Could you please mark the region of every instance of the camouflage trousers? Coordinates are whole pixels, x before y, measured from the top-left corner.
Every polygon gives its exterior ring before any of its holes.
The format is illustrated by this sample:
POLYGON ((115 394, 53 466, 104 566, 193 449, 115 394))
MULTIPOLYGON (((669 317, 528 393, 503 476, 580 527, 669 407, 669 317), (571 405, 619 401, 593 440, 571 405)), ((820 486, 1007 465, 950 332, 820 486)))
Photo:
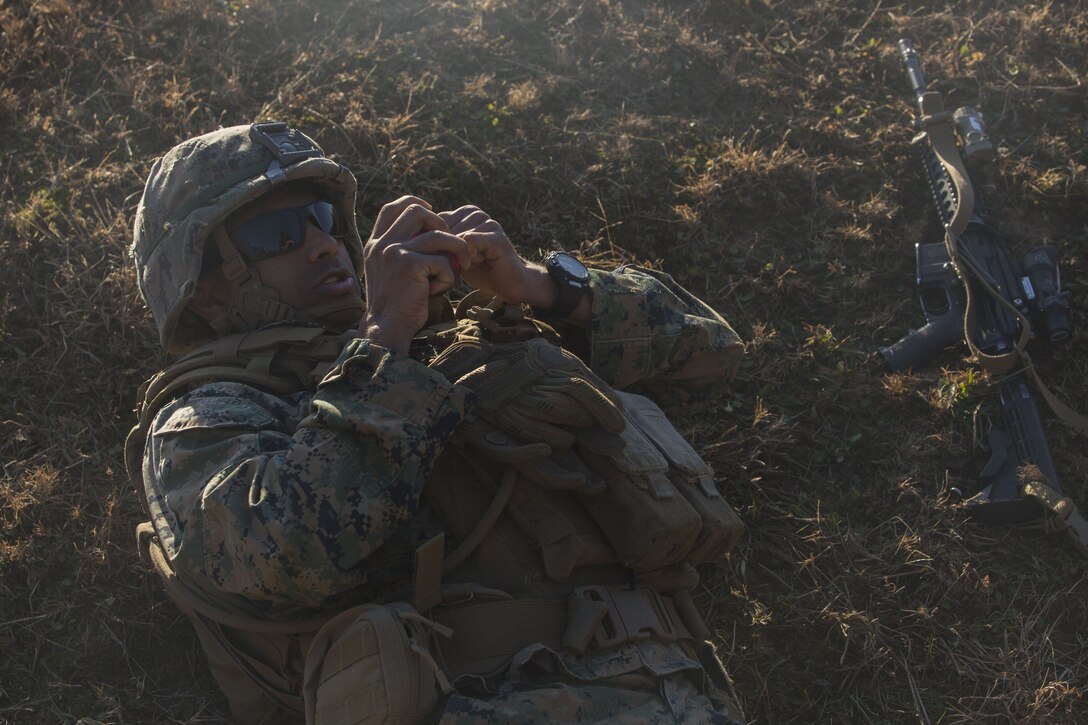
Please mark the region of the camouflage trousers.
POLYGON ((711 686, 705 695, 701 690, 704 674, 698 663, 686 654, 679 644, 668 645, 646 640, 608 651, 577 656, 535 645, 518 653, 499 682, 479 680, 474 688, 458 681, 459 694, 449 698, 439 721, 443 725, 468 725, 506 723, 685 723, 739 724, 741 715, 732 710, 725 700, 711 699, 716 689, 711 686))

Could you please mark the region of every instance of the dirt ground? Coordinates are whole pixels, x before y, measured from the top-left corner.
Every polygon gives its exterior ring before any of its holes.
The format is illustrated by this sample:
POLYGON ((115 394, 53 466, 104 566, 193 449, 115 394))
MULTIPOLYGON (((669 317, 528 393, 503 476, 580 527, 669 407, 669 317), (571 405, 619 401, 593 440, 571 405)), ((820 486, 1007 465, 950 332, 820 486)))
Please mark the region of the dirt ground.
MULTIPOLYGON (((923 323, 915 292, 914 244, 942 239, 911 139, 912 98, 894 50, 899 37, 913 37, 932 88, 982 110, 1000 155, 986 196, 996 224, 1016 257, 1041 244, 1055 245, 1076 311, 1088 296, 1088 4, 1081 2, 948 2, 731 0, 526 0, 301 2, 0 0, 0 582, 0 723, 219 723, 227 715, 190 630, 134 551, 139 499, 124 470, 122 447, 140 382, 166 363, 127 257, 134 211, 152 161, 181 139, 227 125, 278 118, 303 129, 358 176, 363 230, 383 203, 411 191, 446 209, 475 202, 499 220, 527 257, 562 247, 601 267, 632 261, 666 271, 726 315, 746 341, 747 354, 731 392, 697 413, 671 411, 709 462, 749 530, 727 562, 704 568, 698 602, 710 612, 719 647, 752 723, 1088 723, 1086 557, 1062 536, 982 526, 968 521, 960 497, 976 493, 998 386, 956 346, 907 374, 887 374, 873 351, 923 323)), ((1063 348, 1034 356, 1047 385, 1074 407, 1088 411, 1088 342, 1080 335, 1063 348)), ((1043 407, 1044 426, 1065 492, 1088 508, 1088 446, 1043 407)))

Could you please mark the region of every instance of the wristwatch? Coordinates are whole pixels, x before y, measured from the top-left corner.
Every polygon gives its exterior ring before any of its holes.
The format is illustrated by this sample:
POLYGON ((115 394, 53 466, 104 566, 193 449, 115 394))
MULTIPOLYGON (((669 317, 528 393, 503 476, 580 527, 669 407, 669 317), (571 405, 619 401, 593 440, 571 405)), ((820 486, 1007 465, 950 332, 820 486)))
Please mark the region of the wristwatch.
POLYGON ((546 255, 543 261, 544 266, 558 287, 558 296, 554 305, 549 309, 542 312, 549 317, 561 319, 568 317, 577 307, 583 298, 590 291, 590 276, 586 267, 572 255, 566 252, 554 251, 546 255))

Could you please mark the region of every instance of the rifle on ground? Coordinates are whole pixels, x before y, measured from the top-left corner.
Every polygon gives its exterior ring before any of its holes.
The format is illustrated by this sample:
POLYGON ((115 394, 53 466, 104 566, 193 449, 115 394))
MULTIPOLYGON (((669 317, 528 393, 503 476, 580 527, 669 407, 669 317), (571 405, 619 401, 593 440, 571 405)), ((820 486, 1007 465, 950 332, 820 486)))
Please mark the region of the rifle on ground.
MULTIPOLYGON (((967 501, 967 511, 974 520, 996 525, 1042 525, 1049 529, 1068 529, 1082 548, 1088 548, 1088 526, 1069 499, 1064 496, 1026 376, 1034 373, 1027 350, 1046 350, 1069 342, 1072 332, 1069 293, 1061 291, 1056 249, 1046 246, 1034 249, 1017 263, 993 228, 989 213, 978 194, 979 183, 996 158, 995 148, 986 132, 981 114, 967 106, 948 114, 939 93, 928 91, 917 55, 909 39, 901 39, 897 47, 917 103, 914 140, 945 234, 944 242, 916 244, 917 282, 926 324, 890 346, 878 349, 893 373, 921 366, 944 348, 963 340, 979 363, 993 375, 1005 375, 999 389, 1000 421, 988 433, 989 460, 979 475, 981 491, 967 501)), ((1054 408, 1055 403, 1038 380, 1033 378, 1054 408)))

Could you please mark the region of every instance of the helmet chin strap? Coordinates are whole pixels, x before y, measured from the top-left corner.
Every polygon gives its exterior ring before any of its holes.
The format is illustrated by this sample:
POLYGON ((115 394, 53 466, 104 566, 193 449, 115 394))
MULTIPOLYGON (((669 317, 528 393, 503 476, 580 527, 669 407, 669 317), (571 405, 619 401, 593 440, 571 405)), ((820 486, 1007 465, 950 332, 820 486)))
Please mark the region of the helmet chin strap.
MULTIPOLYGON (((311 305, 296 313, 296 320, 312 321, 336 332, 343 332, 356 327, 363 316, 364 307, 361 294, 359 298, 347 299, 335 298, 311 305), (351 311, 351 316, 344 315, 344 319, 349 321, 335 322, 326 319, 330 314, 351 311)), ((349 296, 345 295, 341 297, 347 298, 349 296)))
POLYGON ((223 226, 219 225, 212 231, 211 235, 223 260, 221 268, 231 284, 231 295, 227 312, 208 322, 218 336, 253 330, 272 323, 291 321, 320 325, 331 330, 341 332, 354 327, 362 316, 364 307, 361 299, 343 295, 344 299, 336 298, 314 304, 300 310, 281 301, 279 293, 274 289, 263 284, 257 270, 247 264, 241 256, 223 226), (350 310, 349 322, 329 322, 324 318, 329 315, 350 310))

